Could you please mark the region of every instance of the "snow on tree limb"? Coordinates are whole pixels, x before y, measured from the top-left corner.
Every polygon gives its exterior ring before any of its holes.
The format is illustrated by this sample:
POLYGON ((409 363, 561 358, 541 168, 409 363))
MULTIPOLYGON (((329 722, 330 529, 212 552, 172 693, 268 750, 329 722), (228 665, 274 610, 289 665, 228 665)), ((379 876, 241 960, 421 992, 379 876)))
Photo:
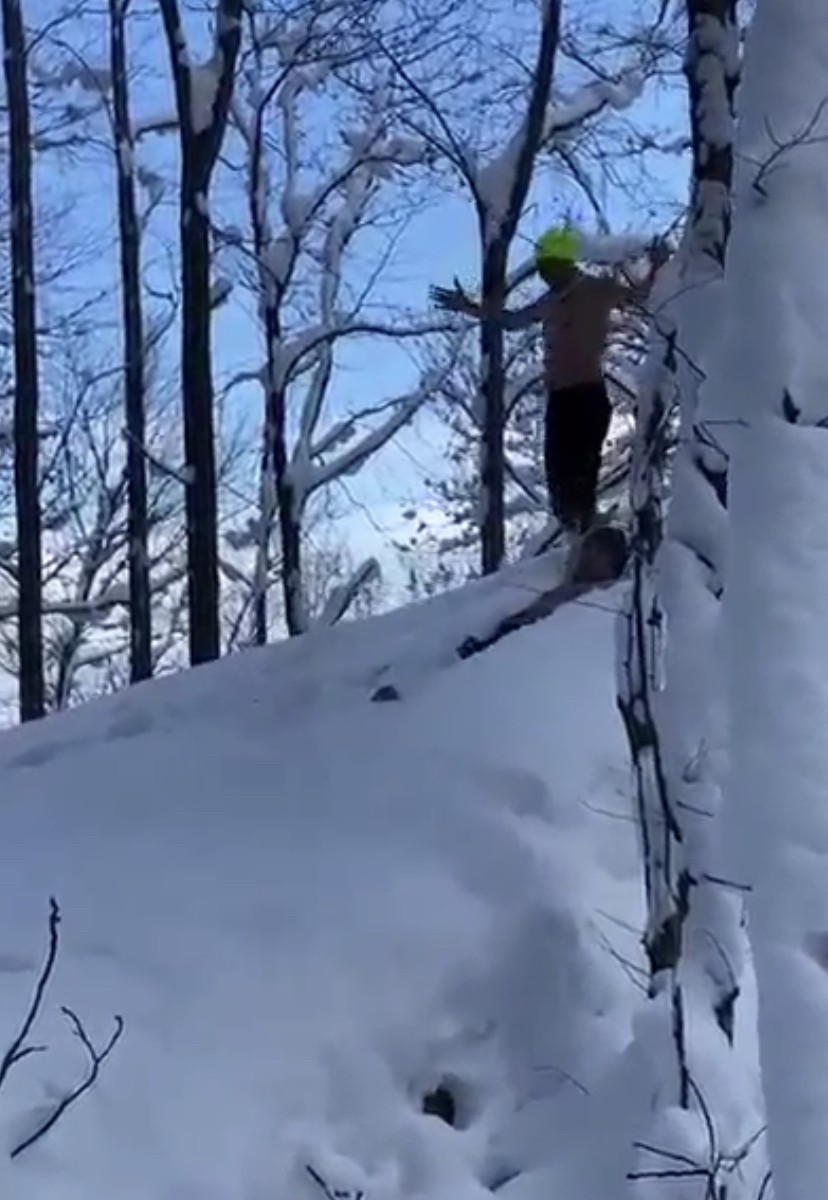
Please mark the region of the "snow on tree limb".
POLYGON ((427 373, 417 388, 395 400, 390 406, 389 415, 357 443, 327 462, 313 463, 300 454, 293 460, 290 469, 291 480, 297 493, 297 502, 336 479, 359 471, 366 461, 391 440, 414 416, 433 392, 435 387, 433 376, 427 373))
POLYGON ((585 84, 567 99, 555 102, 548 110, 543 131, 543 143, 548 144, 578 128, 608 109, 622 111, 632 106, 641 96, 645 82, 645 76, 638 62, 621 71, 615 80, 598 79, 585 84))
POLYGON ((360 564, 347 580, 332 590, 319 617, 314 623, 321 626, 332 626, 344 617, 360 593, 373 582, 380 580, 382 575, 380 565, 376 558, 370 557, 360 564))
POLYGON ((323 323, 310 327, 284 343, 281 349, 276 376, 278 385, 283 386, 291 382, 303 361, 330 346, 339 339, 361 335, 370 335, 397 340, 421 338, 425 335, 453 330, 453 323, 443 320, 427 319, 399 325, 336 313, 331 323, 323 323))
MULTIPOLYGON (((85 598, 81 597, 63 600, 55 599, 45 599, 43 605, 43 616, 61 616, 80 621, 93 621, 109 610, 119 607, 129 607, 129 594, 126 584, 115 584, 102 593, 85 598)), ((170 569, 153 579, 151 591, 155 594, 162 593, 186 577, 186 568, 181 566, 170 569)), ((0 621, 16 619, 18 615, 18 606, 16 602, 2 602, 0 606, 0 621)))

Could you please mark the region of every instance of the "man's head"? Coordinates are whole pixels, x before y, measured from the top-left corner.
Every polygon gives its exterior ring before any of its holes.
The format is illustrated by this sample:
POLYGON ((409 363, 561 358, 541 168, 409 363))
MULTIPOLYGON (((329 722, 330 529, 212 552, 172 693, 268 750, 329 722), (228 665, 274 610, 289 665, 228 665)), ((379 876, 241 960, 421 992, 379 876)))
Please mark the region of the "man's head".
POLYGON ((579 246, 579 239, 576 231, 569 226, 551 228, 539 237, 535 246, 535 258, 536 268, 542 279, 551 287, 565 285, 578 274, 577 261, 579 246))

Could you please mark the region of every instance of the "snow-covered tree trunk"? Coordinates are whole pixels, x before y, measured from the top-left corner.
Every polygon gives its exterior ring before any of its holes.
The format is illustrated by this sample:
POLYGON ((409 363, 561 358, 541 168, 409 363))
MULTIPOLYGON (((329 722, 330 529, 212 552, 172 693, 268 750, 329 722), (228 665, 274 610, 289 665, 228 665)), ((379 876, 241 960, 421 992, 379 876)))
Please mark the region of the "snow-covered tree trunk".
POLYGON ((657 707, 668 785, 681 814, 683 863, 690 894, 683 938, 681 977, 692 980, 695 1000, 704 994, 706 1011, 695 1012, 694 1020, 713 1020, 728 1043, 732 1043, 743 952, 738 896, 722 867, 719 842, 724 739, 723 680, 721 673, 721 598, 724 585, 727 483, 727 458, 714 412, 699 405, 700 384, 718 322, 726 250, 730 231, 735 96, 739 75, 739 41, 735 0, 687 0, 688 44, 685 67, 688 84, 693 151, 691 209, 682 254, 681 284, 677 301, 680 440, 673 467, 667 537, 659 562, 659 580, 667 624, 666 687, 657 707))
MULTIPOLYGON (((674 270, 674 295, 656 324, 666 320, 674 338, 671 365, 678 389, 680 437, 673 463, 666 535, 647 580, 655 585, 666 625, 663 684, 651 691, 652 736, 659 769, 659 800, 672 817, 668 826, 641 804, 650 901, 647 941, 655 998, 664 1006, 651 1017, 648 1048, 657 1103, 648 1123, 646 1144, 695 1164, 697 1194, 718 1195, 723 1185, 732 1197, 751 1185, 733 1178, 730 1164, 753 1143, 745 1073, 721 1070, 733 1041, 744 945, 737 893, 721 863, 721 783, 725 726, 720 634, 726 524, 727 458, 719 443, 714 412, 700 409, 699 389, 717 325, 730 223, 735 94, 739 69, 739 44, 734 0, 687 0, 688 37, 685 67, 688 86, 693 150, 690 209, 683 243, 674 270), (673 1043, 666 1060, 662 1050, 669 1036, 673 1043), (721 1039, 714 1065, 710 1049, 721 1039), (675 1109, 687 1110, 681 1120, 675 1120, 675 1109)), ((642 1151, 636 1169, 659 1170, 650 1150, 642 1151)))
POLYGON ((828 1175, 828 725, 828 641, 826 637, 826 598, 828 594, 828 274, 824 265, 828 212, 828 24, 822 0, 758 0, 745 52, 740 108, 733 232, 729 251, 721 355, 709 384, 716 410, 742 422, 734 442, 729 471, 730 557, 725 599, 731 744, 727 818, 749 884, 749 924, 759 997, 759 1033, 770 1151, 776 1200, 810 1200, 824 1192, 828 1175))
POLYGON ((145 457, 146 427, 144 373, 145 351, 143 325, 140 230, 134 172, 134 141, 131 129, 126 47, 126 16, 128 0, 110 0, 110 65, 112 84, 113 136, 117 185, 124 368, 125 425, 127 438, 129 611, 130 617, 130 679, 135 682, 152 676, 152 615, 150 593, 146 462, 145 457))
POLYGON ((214 50, 210 61, 201 65, 191 62, 177 0, 159 0, 175 89, 181 153, 180 220, 182 316, 181 361, 185 452, 188 476, 186 489, 187 507, 189 620, 190 660, 194 664, 218 658, 220 648, 217 493, 212 362, 210 185, 225 133, 241 36, 242 0, 217 0, 214 50))
POLYGON ((14 466, 18 553, 19 712, 22 722, 43 716, 45 707, 42 632, 42 559, 39 484, 39 396, 37 330, 35 289, 31 135, 27 73, 28 50, 20 0, 2 0, 3 51, 9 142, 9 184, 11 209, 12 307, 13 312, 15 380, 14 403, 14 466))

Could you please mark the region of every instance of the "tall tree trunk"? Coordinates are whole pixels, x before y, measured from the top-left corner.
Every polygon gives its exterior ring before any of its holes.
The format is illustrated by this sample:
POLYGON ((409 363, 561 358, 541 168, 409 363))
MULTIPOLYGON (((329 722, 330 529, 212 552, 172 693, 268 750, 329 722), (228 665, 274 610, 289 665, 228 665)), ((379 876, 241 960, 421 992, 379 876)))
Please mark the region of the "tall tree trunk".
MULTIPOLYGON (((636 668, 619 688, 639 780, 638 791, 648 897, 647 948, 662 1042, 672 1045, 670 1058, 651 1056, 655 1112, 645 1116, 647 1145, 657 1142, 668 1153, 694 1162, 712 1124, 723 1145, 736 1146, 744 1136, 749 1082, 734 1069, 729 1081, 720 1067, 733 1040, 744 941, 735 894, 719 858, 722 743, 725 725, 720 664, 720 600, 723 584, 727 462, 701 416, 699 389, 716 324, 730 223, 734 97, 740 62, 734 0, 686 0, 688 35, 686 64, 693 146, 691 201, 684 243, 670 270, 672 297, 666 307, 653 303, 663 347, 661 377, 677 384, 681 435, 673 464, 671 503, 663 542, 658 499, 644 472, 637 480, 641 490, 636 509, 637 551, 625 644, 636 668), (709 1050, 718 1037, 722 1042, 716 1068, 709 1070, 709 1050), (667 637, 661 678, 660 648, 662 620, 666 622, 667 637), (673 1107, 693 1113, 676 1122, 664 1116, 673 1107), (647 633, 648 622, 659 636, 653 645, 647 633)), ((705 1188, 713 1195, 739 1188, 712 1152, 705 1188)), ((653 1169, 645 1149, 637 1166, 653 1169)), ((653 456, 663 466, 663 449, 653 456)), ((642 450, 649 439, 641 429, 642 450)), ((657 422, 663 429, 667 408, 657 422)))
POLYGON ((9 135, 9 177, 11 208, 12 297, 14 329, 15 394, 14 405, 14 464, 19 570, 19 709, 22 722, 43 716, 45 707, 42 632, 42 559, 39 484, 39 412, 30 116, 27 83, 27 48, 20 0, 1 0, 9 135))
POLYGON ((826 88, 828 32, 824 5, 810 0, 758 0, 746 48, 739 104, 733 231, 729 248, 721 354, 709 381, 717 410, 740 422, 729 462, 730 556, 725 600, 731 742, 728 798, 734 850, 749 885, 748 916, 758 992, 759 1040, 776 1200, 809 1200, 824 1191, 828 1172, 828 877, 828 684, 825 598, 828 594, 828 372, 824 338, 828 317, 828 275, 824 268, 828 191, 826 88))
POLYGON ((136 199, 134 169, 134 145, 130 118, 125 26, 129 0, 109 0, 110 26, 110 61, 113 97, 113 127, 117 182, 124 361, 124 384, 127 449, 130 624, 130 675, 133 683, 152 676, 152 622, 149 567, 147 481, 145 450, 146 427, 145 412, 145 355, 141 287, 141 236, 136 199))
POLYGON ((481 449, 481 565, 484 575, 496 571, 502 562, 505 551, 505 381, 503 311, 507 290, 507 268, 509 251, 530 189, 536 158, 542 143, 548 106, 551 96, 555 61, 560 34, 561 0, 542 0, 540 37, 526 115, 506 153, 513 166, 503 162, 496 164, 494 193, 488 194, 486 188, 475 193, 482 252, 482 300, 484 311, 480 339, 481 362, 480 417, 482 430, 481 449), (504 197, 499 170, 512 171, 504 197))
POLYGON ((182 277, 182 387, 185 457, 188 475, 186 497, 188 552, 189 640, 191 664, 213 660, 220 655, 217 492, 212 365, 210 291, 210 240, 209 219, 204 207, 207 182, 197 157, 186 153, 182 180, 180 230, 182 277))
POLYGON ((189 645, 192 665, 218 658, 220 651, 217 482, 214 428, 214 393, 212 373, 211 264, 209 193, 214 169, 225 133, 240 43, 242 0, 218 0, 214 55, 215 87, 209 112, 204 112, 204 98, 194 92, 194 70, 189 58, 176 0, 159 0, 164 24, 176 96, 181 149, 180 230, 182 293, 181 372, 185 454, 188 477, 186 499, 188 554, 189 645))
POLYGON ((660 584, 667 621, 666 688, 659 707, 669 785, 681 810, 685 837, 682 851, 690 893, 685 935, 687 946, 683 971, 694 973, 696 997, 703 986, 709 1005, 706 1015, 732 1044, 743 949, 738 895, 724 883, 719 851, 724 726, 723 681, 720 672, 721 601, 725 572, 727 465, 719 424, 706 419, 721 415, 700 407, 700 386, 717 322, 715 314, 721 301, 725 259, 730 230, 736 90, 741 66, 735 0, 686 0, 688 44, 685 66, 689 97, 693 150, 691 213, 682 254, 683 269, 678 302, 680 352, 677 364, 681 418, 679 446, 674 464, 667 536, 659 567, 660 584))
POLYGON ((501 242, 489 248, 484 259, 482 289, 487 307, 480 329, 481 384, 480 398, 482 431, 480 472, 481 486, 481 564, 484 575, 495 572, 503 561, 505 550, 505 375, 503 316, 506 282, 506 253, 501 242))
POLYGON ((266 211, 268 200, 267 179, 263 164, 264 107, 257 114, 252 137, 248 191, 250 217, 259 281, 259 309, 265 345, 264 428, 261 470, 262 499, 260 517, 264 527, 260 530, 258 581, 254 602, 254 639, 258 645, 268 641, 268 607, 267 584, 270 562, 270 542, 274 517, 278 518, 282 554, 281 577, 286 626, 291 637, 303 633, 306 627, 303 599, 300 520, 295 510, 296 498, 289 471, 286 421, 287 397, 278 362, 282 338, 281 309, 285 283, 276 279, 268 260, 271 234, 266 211))

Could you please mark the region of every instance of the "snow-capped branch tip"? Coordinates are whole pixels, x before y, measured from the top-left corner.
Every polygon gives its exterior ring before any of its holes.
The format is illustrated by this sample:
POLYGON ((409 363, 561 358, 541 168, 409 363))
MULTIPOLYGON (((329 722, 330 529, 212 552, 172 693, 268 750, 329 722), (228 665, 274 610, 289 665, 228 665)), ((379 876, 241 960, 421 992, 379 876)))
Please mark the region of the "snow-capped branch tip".
POLYGON ((381 580, 382 576, 380 565, 376 558, 370 557, 360 564, 347 580, 333 588, 316 623, 326 627, 332 626, 342 620, 361 592, 373 583, 381 580))

